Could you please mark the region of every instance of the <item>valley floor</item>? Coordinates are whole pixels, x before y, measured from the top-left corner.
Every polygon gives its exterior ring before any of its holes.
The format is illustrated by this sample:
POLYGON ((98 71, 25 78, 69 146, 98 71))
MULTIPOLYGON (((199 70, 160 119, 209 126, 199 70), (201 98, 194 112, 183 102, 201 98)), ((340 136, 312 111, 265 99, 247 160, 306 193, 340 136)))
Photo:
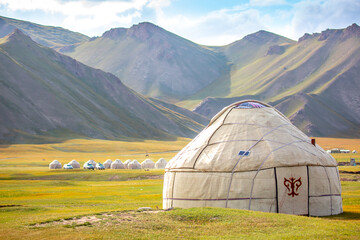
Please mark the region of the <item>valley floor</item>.
MULTIPOLYGON (((208 208, 178 209, 162 212, 162 190, 164 170, 107 170, 103 171, 77 170, 48 170, 48 164, 55 158, 64 164, 74 159, 78 160, 81 164, 90 159, 103 162, 109 158, 113 160, 117 158, 123 161, 129 158, 136 159, 140 162, 147 158, 155 160, 163 156, 168 162, 190 139, 179 139, 173 142, 150 141, 138 142, 117 142, 98 140, 73 140, 57 144, 25 145, 1 145, 0 150, 0 239, 18 239, 22 238, 33 239, 165 239, 256 239, 260 238, 271 239, 292 239, 296 238, 315 239, 360 239, 360 166, 339 166, 342 182, 343 214, 329 217, 308 217, 256 212, 243 210, 208 208), (151 207, 153 211, 138 212, 138 207, 151 207)), ((325 149, 337 147, 360 151, 360 140, 338 139, 317 139, 318 144, 325 149)), ((334 157, 339 161, 349 161, 350 157, 360 161, 360 154, 335 154, 334 157)))

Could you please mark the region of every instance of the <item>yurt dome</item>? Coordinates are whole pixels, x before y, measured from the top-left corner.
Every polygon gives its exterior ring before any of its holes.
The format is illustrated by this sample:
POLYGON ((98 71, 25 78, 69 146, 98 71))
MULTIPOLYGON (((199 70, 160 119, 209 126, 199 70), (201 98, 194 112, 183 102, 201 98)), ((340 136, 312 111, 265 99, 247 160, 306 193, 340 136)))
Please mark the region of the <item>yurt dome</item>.
POLYGON ((128 169, 141 169, 141 164, 136 160, 131 161, 128 165, 128 169))
POLYGON ((141 164, 141 168, 146 169, 151 169, 155 168, 155 164, 151 159, 148 159, 144 160, 141 164))
POLYGON ((115 161, 111 163, 111 169, 123 169, 125 168, 123 163, 118 159, 115 160, 115 161))
POLYGON ((340 178, 336 160, 316 144, 312 144, 311 140, 276 109, 267 104, 252 100, 248 100, 235 103, 223 109, 211 120, 208 126, 175 156, 167 165, 165 170, 163 194, 163 208, 177 207, 181 208, 198 207, 218 207, 244 209, 260 211, 301 215, 320 216, 334 215, 342 212, 342 204, 340 178))
POLYGON ((103 164, 105 168, 106 169, 110 169, 111 168, 112 160, 111 159, 107 159, 103 164))
POLYGON ((96 166, 96 162, 93 160, 91 159, 89 160, 83 164, 83 166, 84 168, 86 164, 89 163, 93 165, 95 167, 96 166))
POLYGON ((126 170, 127 168, 128 170, 128 165, 132 160, 129 159, 127 160, 123 163, 126 170))
POLYGON ((155 164, 155 168, 158 169, 164 169, 167 163, 165 159, 164 158, 160 158, 155 164))
POLYGON ((80 163, 75 160, 70 161, 68 164, 70 164, 74 169, 79 168, 80 168, 80 163))
POLYGON ((53 160, 49 165, 49 169, 61 169, 62 168, 62 164, 57 160, 53 160))

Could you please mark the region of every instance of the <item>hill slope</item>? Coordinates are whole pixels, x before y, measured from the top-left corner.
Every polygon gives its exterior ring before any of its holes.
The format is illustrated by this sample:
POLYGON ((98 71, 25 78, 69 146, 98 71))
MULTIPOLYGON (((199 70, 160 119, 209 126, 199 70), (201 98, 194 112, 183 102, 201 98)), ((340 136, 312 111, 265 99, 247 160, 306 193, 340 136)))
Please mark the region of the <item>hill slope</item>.
MULTIPOLYGON (((218 97, 230 97, 253 98, 271 103, 284 113, 299 127, 309 135, 318 136, 329 136, 344 137, 349 136, 360 137, 360 100, 359 96, 360 88, 360 27, 355 24, 345 29, 328 30, 312 35, 306 34, 296 43, 291 43, 275 54, 271 49, 281 49, 282 45, 272 46, 264 56, 255 59, 232 69, 230 87, 225 95, 224 90, 220 88, 215 89, 218 97)), ((213 113, 225 106, 220 103, 230 101, 210 99, 199 105, 195 111, 203 113, 208 117, 212 117, 213 113)), ((206 95, 205 88, 200 94, 206 95)))
MULTIPOLYGON (((360 135, 359 127, 360 111, 359 87, 360 45, 360 28, 355 24, 345 29, 329 29, 320 33, 306 34, 296 42, 270 32, 262 31, 249 35, 240 40, 226 46, 216 47, 201 46, 178 36, 150 23, 141 23, 130 28, 118 28, 107 31, 102 36, 83 43, 62 47, 61 51, 87 64, 110 72, 120 77, 126 85, 146 95, 173 102, 182 107, 192 108, 208 97, 212 97, 199 106, 196 111, 204 113, 207 118, 224 106, 220 102, 226 103, 234 99, 252 98, 268 102, 281 110, 300 128, 310 136, 355 137, 360 135)), ((161 106, 169 109, 176 109, 154 99, 144 98, 153 106, 161 106)), ((52 35, 43 34, 44 39, 51 41, 52 35)), ((176 119, 181 123, 181 117, 176 119)))
POLYGON ((37 24, 30 22, 13 19, 0 16, 0 38, 4 37, 11 33, 16 29, 20 29, 24 33, 32 38, 36 42, 42 45, 50 47, 57 49, 66 46, 86 41, 90 38, 85 35, 67 30, 60 27, 45 26, 37 24))
POLYGON ((29 138, 33 140, 42 141, 38 136, 73 137, 83 136, 96 138, 113 139, 146 138, 159 139, 170 139, 174 136, 192 137, 202 129, 207 120, 201 116, 197 116, 199 123, 187 117, 197 115, 187 110, 180 113, 156 103, 130 90, 114 75, 88 67, 71 58, 58 53, 48 48, 37 44, 19 30, 15 30, 12 34, 0 40, 0 113, 0 140, 12 142, 24 142, 29 138))
POLYGON ((157 98, 171 100, 177 100, 190 95, 198 91, 223 75, 228 69, 224 56, 207 48, 194 43, 178 36, 150 23, 145 22, 135 25, 128 29, 124 28, 120 28, 112 29, 106 32, 101 37, 96 38, 77 46, 65 48, 61 50, 66 54, 90 66, 110 72, 121 78, 125 84, 140 93, 157 98))

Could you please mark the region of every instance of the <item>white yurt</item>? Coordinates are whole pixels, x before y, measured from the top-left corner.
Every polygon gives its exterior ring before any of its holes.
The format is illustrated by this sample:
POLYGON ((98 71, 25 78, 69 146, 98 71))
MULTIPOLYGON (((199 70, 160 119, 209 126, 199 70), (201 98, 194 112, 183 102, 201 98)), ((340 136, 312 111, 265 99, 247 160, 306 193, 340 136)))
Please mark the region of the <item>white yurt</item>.
POLYGON ((165 170, 163 194, 163 208, 177 207, 181 208, 200 207, 218 207, 244 209, 268 212, 316 216, 325 216, 338 214, 342 212, 342 204, 340 178, 336 160, 310 139, 277 110, 269 105, 258 101, 248 100, 235 103, 225 108, 212 118, 208 126, 175 156, 167 165, 165 170))
POLYGON ((111 159, 107 159, 103 164, 105 168, 106 169, 110 169, 111 168, 112 160, 111 159))
POLYGON ((126 170, 127 168, 128 170, 128 165, 132 160, 129 159, 127 160, 123 163, 126 170))
POLYGON ((49 169, 61 169, 62 168, 62 164, 57 160, 53 160, 49 165, 49 169))
POLYGON ((68 163, 69 164, 75 169, 80 168, 80 163, 75 160, 73 160, 68 163))
POLYGON ((160 158, 155 164, 155 168, 158 169, 164 169, 167 163, 165 159, 164 158, 160 158))
POLYGON ((92 164, 95 168, 96 164, 97 163, 93 160, 91 159, 89 160, 83 164, 83 167, 88 163, 92 164))
POLYGON ((144 160, 141 164, 141 168, 146 169, 151 169, 155 168, 155 164, 151 159, 148 159, 144 160))
POLYGON ((141 164, 136 160, 131 161, 128 165, 128 169, 141 169, 141 164))
POLYGON ((125 168, 124 165, 121 161, 122 160, 116 159, 113 163, 112 161, 111 168, 112 169, 123 169, 125 168))

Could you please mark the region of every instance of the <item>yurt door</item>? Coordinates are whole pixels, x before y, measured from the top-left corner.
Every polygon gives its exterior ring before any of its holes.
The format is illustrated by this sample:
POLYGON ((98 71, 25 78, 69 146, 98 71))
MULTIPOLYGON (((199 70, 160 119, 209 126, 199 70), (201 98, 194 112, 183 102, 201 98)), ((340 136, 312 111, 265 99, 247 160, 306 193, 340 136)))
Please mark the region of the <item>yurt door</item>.
POLYGON ((284 167, 276 168, 277 190, 278 213, 301 215, 308 215, 308 174, 306 166, 301 166, 299 167, 284 167))

